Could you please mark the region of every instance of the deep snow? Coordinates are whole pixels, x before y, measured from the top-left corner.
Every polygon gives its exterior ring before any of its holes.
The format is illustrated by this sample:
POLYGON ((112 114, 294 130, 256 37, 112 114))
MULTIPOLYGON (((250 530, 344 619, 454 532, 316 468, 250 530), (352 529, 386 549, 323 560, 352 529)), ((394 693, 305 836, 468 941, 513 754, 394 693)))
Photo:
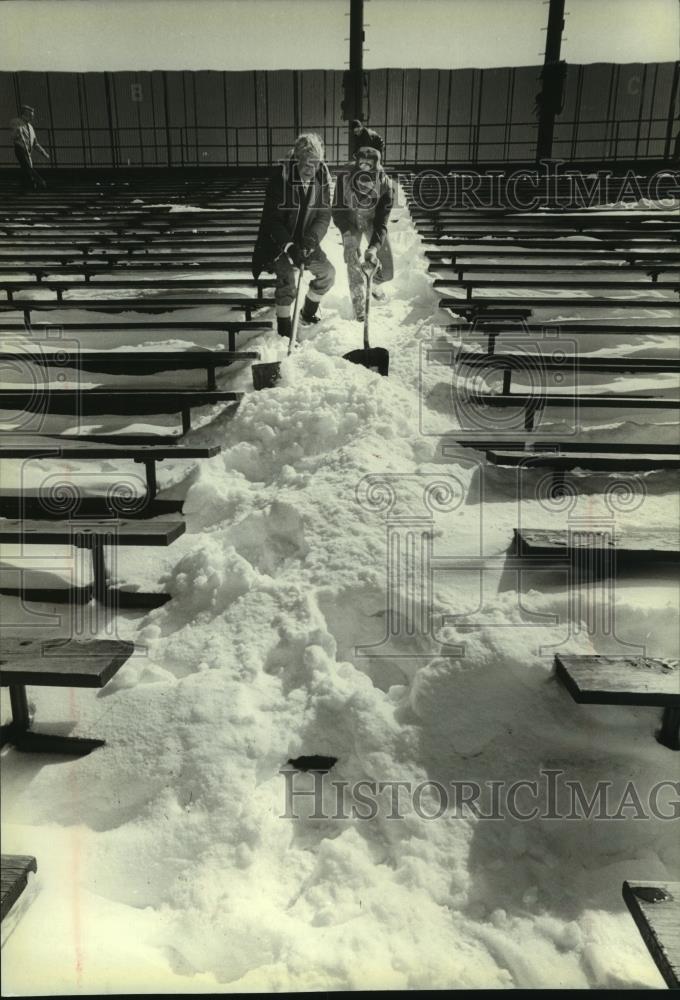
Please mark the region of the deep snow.
MULTIPOLYGON (((373 342, 392 352, 389 380, 342 361, 341 354, 360 344, 361 328, 352 320, 337 231, 325 243, 339 273, 319 327, 301 330, 301 348, 283 364, 284 379, 277 390, 247 395, 236 414, 205 410, 189 441, 222 443, 222 455, 197 465, 162 463, 159 482, 170 496, 186 495, 187 534, 168 549, 124 552, 116 569, 122 578, 169 588, 174 600, 144 617, 120 616, 117 631, 143 648, 102 692, 30 689, 40 722, 75 720, 80 731, 105 737, 107 747, 77 761, 3 754, 3 851, 36 854, 40 870, 30 907, 4 931, 3 969, 6 994, 490 987, 658 987, 664 985, 619 895, 623 878, 678 878, 678 848, 671 822, 657 820, 485 820, 451 815, 427 821, 407 804, 403 820, 390 820, 387 794, 375 819, 313 819, 302 801, 299 820, 286 819, 283 764, 302 754, 333 755, 336 781, 537 780, 541 768, 559 769, 588 787, 605 778, 619 790, 632 778, 641 795, 661 779, 677 779, 677 759, 654 741, 658 710, 578 706, 553 678, 551 645, 584 652, 616 648, 616 639, 566 632, 567 592, 560 571, 525 575, 520 606, 515 575, 501 565, 518 518, 535 527, 564 526, 565 506, 514 497, 514 472, 479 469, 479 452, 458 449, 444 462, 440 438, 457 426, 452 394, 462 379, 427 359, 426 348, 443 344, 436 304, 417 237, 404 208, 392 228, 397 270, 389 303, 374 307, 373 342), (423 518, 422 486, 443 478, 461 501, 431 515, 435 557, 498 557, 480 585, 478 569, 441 569, 433 577, 433 633, 403 629, 372 656, 355 648, 380 643, 388 624, 385 514, 360 502, 364 477, 390 477, 398 495, 394 515, 423 518), (463 657, 447 656, 448 644, 465 643, 463 657), (469 616, 446 625, 442 614, 469 616)), ((677 584, 663 574, 641 572, 621 579, 616 592, 617 641, 644 645, 651 655, 676 656, 677 584)), ((593 410, 584 433, 591 438, 672 440, 678 429, 661 418, 593 410)), ((616 526, 678 526, 671 476, 649 475, 642 508, 622 500, 616 526)), ((601 491, 582 478, 573 513, 592 523, 606 514, 601 491)), ((63 462, 60 470, 98 488, 100 468, 63 462)), ((650 340, 631 333, 609 349, 650 351, 650 340)), ((272 359, 282 347, 272 334, 250 340, 272 359)), ((226 374, 223 383, 248 388, 248 368, 226 374)), ((2 599, 8 622, 27 618, 14 601, 2 599)), ((581 350, 602 351, 605 343, 596 337, 580 339, 581 350)), ((50 465, 33 463, 28 482, 37 482, 50 465)), ((181 374, 155 377, 148 384, 187 380, 181 374)), ((653 353, 677 349, 659 336, 653 353)), ((559 317, 549 300, 539 319, 559 317)), ((661 302, 653 317, 671 323, 661 302)), ((557 434, 566 418, 551 411, 557 434)), ((119 347, 151 342, 142 334, 119 347)))

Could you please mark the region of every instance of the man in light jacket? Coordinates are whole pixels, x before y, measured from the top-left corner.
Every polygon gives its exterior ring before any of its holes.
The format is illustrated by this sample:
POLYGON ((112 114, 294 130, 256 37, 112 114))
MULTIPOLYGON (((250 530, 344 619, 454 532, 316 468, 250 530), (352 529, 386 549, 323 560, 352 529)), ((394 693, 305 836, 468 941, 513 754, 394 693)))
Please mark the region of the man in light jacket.
POLYGON ((278 168, 268 185, 252 262, 253 275, 257 278, 264 269, 276 273, 275 301, 279 335, 290 337, 292 325, 292 307, 295 297, 297 275, 294 269, 302 265, 313 274, 300 315, 302 324, 318 323, 318 304, 334 283, 335 271, 321 247, 331 221, 331 176, 323 159, 324 151, 320 137, 311 132, 297 138, 288 161, 278 168))

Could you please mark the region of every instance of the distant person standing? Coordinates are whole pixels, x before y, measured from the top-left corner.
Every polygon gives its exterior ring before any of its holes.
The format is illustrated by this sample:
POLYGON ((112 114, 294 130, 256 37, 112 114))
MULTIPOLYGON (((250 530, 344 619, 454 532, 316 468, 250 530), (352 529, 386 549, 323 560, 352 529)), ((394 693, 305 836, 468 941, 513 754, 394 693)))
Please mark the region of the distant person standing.
POLYGON ((33 125, 35 110, 31 106, 22 105, 19 116, 10 121, 10 129, 15 155, 20 167, 23 188, 34 190, 42 190, 46 189, 46 183, 34 168, 32 156, 34 148, 38 149, 45 159, 50 160, 49 154, 37 141, 35 130, 33 125))
POLYGON ((377 150, 380 154, 381 160, 384 164, 384 142, 382 136, 373 130, 363 125, 360 120, 356 119, 350 123, 350 127, 352 134, 352 157, 356 157, 359 149, 368 147, 377 150))

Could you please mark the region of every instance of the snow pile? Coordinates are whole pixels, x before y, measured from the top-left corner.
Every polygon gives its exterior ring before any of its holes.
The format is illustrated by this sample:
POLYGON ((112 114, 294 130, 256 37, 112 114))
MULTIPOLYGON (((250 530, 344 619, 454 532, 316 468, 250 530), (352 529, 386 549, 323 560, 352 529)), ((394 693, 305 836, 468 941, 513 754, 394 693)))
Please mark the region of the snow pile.
MULTIPOLYGON (((360 344, 361 327, 352 321, 336 231, 326 241, 339 276, 319 327, 301 330, 301 347, 284 365, 279 388, 246 396, 236 415, 219 417, 191 434, 192 442, 219 441, 224 451, 189 475, 161 467, 161 486, 186 492, 187 533, 165 552, 143 552, 147 568, 174 598, 144 618, 120 617, 117 631, 140 649, 101 693, 31 689, 40 721, 75 719, 79 729, 106 738, 107 747, 77 761, 4 757, 5 850, 37 855, 41 890, 3 949, 7 993, 197 992, 479 987, 651 987, 662 983, 619 896, 623 878, 672 878, 678 850, 667 821, 482 819, 457 805, 439 818, 436 782, 504 782, 537 780, 541 769, 560 770, 590 790, 602 778, 620 792, 632 775, 641 794, 673 775, 672 755, 653 740, 657 711, 576 705, 552 677, 553 648, 592 651, 592 636, 567 633, 568 595, 561 570, 518 578, 502 564, 520 515, 534 527, 563 526, 565 506, 513 497, 513 473, 491 472, 482 506, 478 455, 465 449, 444 461, 439 440, 459 422, 451 403, 451 372, 423 359, 438 340, 436 300, 417 238, 404 209, 392 231, 398 270, 388 304, 374 307, 373 342, 392 352, 389 380, 342 361, 340 354, 360 344), (392 490, 392 517, 431 523, 434 555, 455 561, 434 574, 432 591, 389 585, 385 518, 392 490), (321 783, 319 813, 313 795, 295 797, 292 818, 285 790, 314 793, 315 774, 293 773, 287 761, 314 754, 338 759, 321 783), (483 577, 454 562, 483 555, 498 559, 483 577), (394 781, 421 787, 420 798, 400 797, 400 818, 394 818, 394 781), (374 817, 357 792, 360 780, 376 787, 374 817), (408 624, 431 608, 433 629, 408 624)), ((617 595, 617 642, 650 642, 649 653, 673 656, 672 616, 677 605, 676 584, 657 573, 645 590, 644 577, 624 580, 617 595)), ((647 526, 674 525, 665 477, 650 476, 644 511, 647 526)), ((576 500, 585 518, 598 519, 601 496, 583 484, 576 500)), ((254 341, 273 357, 282 350, 274 333, 254 341)), ((641 519, 621 501, 623 527, 641 519)), ((138 580, 140 555, 132 553, 129 576, 138 580)), ((588 433, 602 435, 598 414, 588 433)))

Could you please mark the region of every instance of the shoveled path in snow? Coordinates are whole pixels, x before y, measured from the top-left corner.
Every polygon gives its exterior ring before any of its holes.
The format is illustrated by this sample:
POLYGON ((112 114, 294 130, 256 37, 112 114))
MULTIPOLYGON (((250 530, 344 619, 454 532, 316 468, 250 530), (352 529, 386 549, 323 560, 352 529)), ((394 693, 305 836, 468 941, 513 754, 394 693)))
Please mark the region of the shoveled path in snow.
MULTIPOLYGON (((430 287, 420 243, 404 208, 392 230, 397 270, 390 301, 375 309, 374 343, 389 348, 393 359, 388 380, 342 361, 341 354, 360 344, 361 328, 351 320, 337 232, 326 241, 339 275, 319 327, 306 330, 277 390, 248 395, 234 418, 223 416, 193 433, 192 441, 219 441, 225 450, 194 473, 185 503, 188 531, 168 552, 150 555, 147 574, 163 579, 174 600, 144 619, 119 619, 119 634, 145 647, 102 693, 32 691, 41 719, 77 718, 79 727, 107 738, 107 748, 75 762, 7 755, 3 760, 4 850, 37 855, 41 889, 2 952, 7 993, 198 992, 526 986, 617 987, 663 985, 619 896, 623 878, 672 878, 678 851, 668 822, 483 820, 451 814, 427 820, 404 798, 402 819, 391 819, 391 792, 385 789, 375 818, 313 819, 308 798, 296 804, 301 819, 285 818, 285 761, 307 753, 338 757, 330 778, 345 782, 533 781, 545 767, 586 783, 608 779, 620 793, 631 776, 641 793, 673 773, 669 753, 653 741, 656 711, 576 706, 552 678, 550 647, 567 639, 566 628, 552 622, 567 611, 563 579, 535 579, 519 607, 516 580, 500 571, 489 575, 480 598, 477 578, 462 570, 436 574, 432 614, 469 614, 469 623, 399 638, 370 658, 357 655, 356 646, 380 643, 386 631, 386 515, 357 501, 357 488, 365 477, 397 477, 399 512, 420 516, 423 484, 447 480, 461 501, 433 517, 436 556, 476 556, 504 553, 519 515, 511 479, 489 474, 482 505, 478 464, 468 452, 446 465, 437 459, 439 438, 454 426, 450 371, 423 363, 424 349, 438 340, 436 294, 430 287), (464 643, 464 657, 449 656, 443 643, 464 643)), ((673 587, 661 578, 631 582, 618 593, 617 636, 662 656, 672 652, 673 587)), ((663 488, 649 489, 647 523, 672 524, 674 512, 663 488)), ((553 526, 564 514, 527 499, 521 513, 536 526, 553 526)), ((335 789, 325 781, 324 814, 335 813, 335 789)), ((179 468, 160 480, 174 492, 183 489, 179 468)), ((424 790, 421 811, 436 812, 437 794, 424 790)), ((583 634, 567 641, 564 649, 592 650, 583 634)), ((591 515, 601 498, 584 493, 578 500, 591 515)), ((261 342, 271 358, 282 348, 273 334, 261 342)))

